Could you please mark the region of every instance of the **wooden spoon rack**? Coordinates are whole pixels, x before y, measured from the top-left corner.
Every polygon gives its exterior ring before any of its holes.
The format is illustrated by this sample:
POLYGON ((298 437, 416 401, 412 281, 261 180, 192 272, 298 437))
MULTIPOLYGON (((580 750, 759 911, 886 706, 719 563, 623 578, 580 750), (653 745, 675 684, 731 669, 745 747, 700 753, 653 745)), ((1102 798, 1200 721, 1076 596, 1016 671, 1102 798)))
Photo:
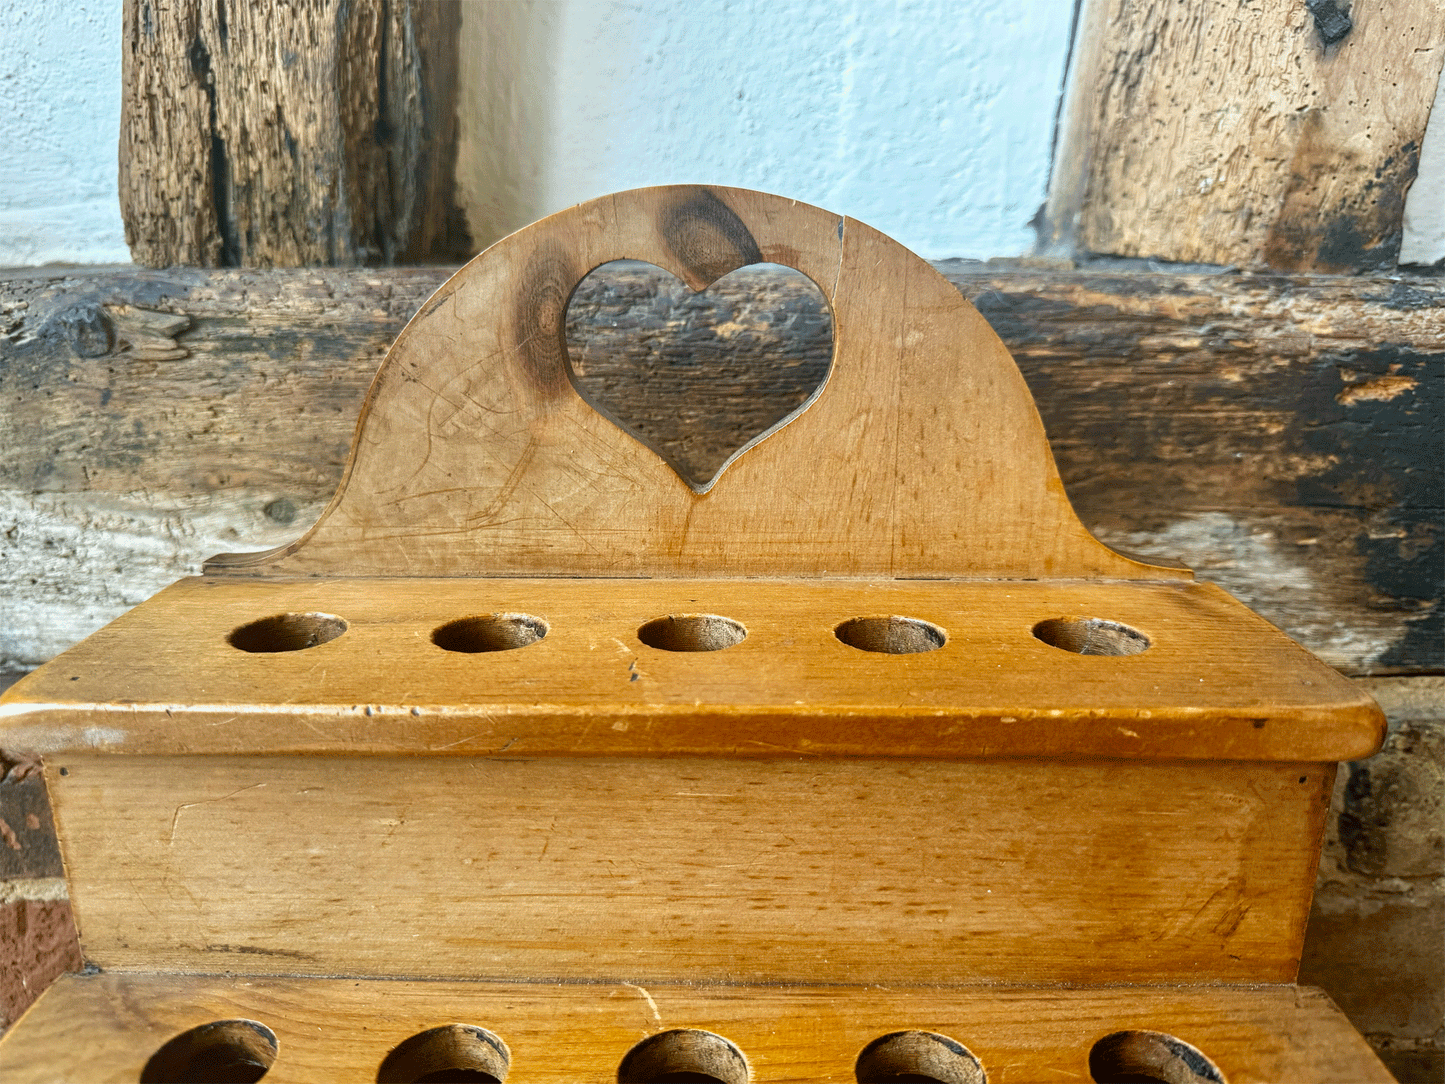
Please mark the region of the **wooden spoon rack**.
POLYGON ((1336 763, 1372 754, 1385 724, 1369 698, 1218 588, 1111 552, 1086 532, 1070 508, 1027 388, 1006 349, 974 309, 926 263, 863 224, 779 197, 728 189, 673 187, 626 192, 571 208, 499 242, 443 285, 396 341, 367 396, 343 484, 315 528, 279 551, 218 557, 14 686, 0 702, 0 745, 43 754, 85 955, 95 972, 64 977, 0 1043, 4 1080, 295 1080, 716 1081, 1361 1081, 1391 1078, 1326 997, 1294 983, 1336 763), (794 266, 821 289, 833 316, 834 362, 811 402, 737 454, 714 479, 692 483, 577 390, 562 329, 569 297, 588 271, 618 258, 651 261, 698 289, 759 261, 794 266))

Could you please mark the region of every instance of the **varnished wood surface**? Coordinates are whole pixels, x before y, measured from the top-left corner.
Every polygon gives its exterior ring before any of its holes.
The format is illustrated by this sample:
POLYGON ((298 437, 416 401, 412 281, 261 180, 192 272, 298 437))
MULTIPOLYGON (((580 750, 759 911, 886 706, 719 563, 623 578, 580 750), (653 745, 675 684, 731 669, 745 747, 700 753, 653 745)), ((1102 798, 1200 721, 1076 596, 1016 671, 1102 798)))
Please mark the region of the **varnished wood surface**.
POLYGON ((924 576, 1172 578, 1188 574, 1127 559, 1105 548, 1078 522, 1063 490, 1038 414, 1016 364, 982 317, 926 262, 863 223, 785 198, 738 189, 676 185, 618 193, 558 213, 498 242, 441 287, 399 336, 367 396, 341 488, 319 522, 300 540, 269 555, 223 555, 206 566, 217 573, 392 575, 924 576), (800 270, 822 291, 833 317, 833 364, 810 404, 750 442, 712 482, 687 482, 599 402, 585 400, 572 377, 565 336, 567 299, 591 269, 618 259, 646 259, 698 290, 747 265, 772 261, 800 270))
MULTIPOLYGON (((1032 270, 949 261, 935 265, 993 326, 1018 361, 1038 404, 1069 495, 1085 524, 1110 546, 1183 562, 1228 590, 1334 666, 1354 675, 1437 671, 1445 665, 1440 542, 1440 431, 1445 291, 1440 279, 1032 270)), ((241 271, 120 269, 12 271, 0 286, 0 509, 17 529, 0 533, 0 669, 30 670, 223 550, 271 547, 294 539, 319 513, 339 483, 357 413, 380 359, 405 322, 452 272, 441 269, 241 271), (147 312, 180 321, 181 330, 163 336, 147 312)), ((753 435, 766 412, 806 395, 814 358, 775 276, 733 284, 734 275, 677 305, 652 277, 612 266, 585 281, 568 312, 582 378, 631 406, 636 426, 709 458, 753 435)))
POLYGON ((1332 761, 1368 756, 1384 737, 1384 716, 1367 696, 1212 585, 1184 583, 1056 583, 433 579, 268 581, 220 577, 182 581, 11 688, 0 698, 0 744, 50 754, 94 748, 118 753, 393 752, 452 755, 661 755, 994 757, 1037 756, 1332 761), (459 618, 516 613, 545 622, 546 637, 525 647, 470 653, 444 650, 432 641, 437 629, 459 618), (228 641, 237 628, 286 612, 332 614, 348 624, 340 637, 307 649, 252 653, 228 641), (1124 656, 1083 655, 1044 643, 1032 632, 1040 622, 1095 617, 1137 629, 1151 640, 1146 651, 1124 656), (861 650, 841 642, 834 629, 852 618, 917 617, 943 630, 944 646, 913 655, 861 650), (676 651, 647 646, 638 635, 648 621, 693 612, 740 622, 746 638, 720 651, 676 651))
POLYGON ((985 982, 1093 983, 1293 981, 1335 768, 1323 765, 994 760, 978 762, 787 757, 762 760, 708 758, 128 757, 70 754, 49 758, 48 775, 85 957, 105 968, 469 978, 868 983, 985 982))
POLYGON ((694 1028, 718 1033, 742 1050, 753 1082, 853 1082, 856 1059, 870 1041, 900 1030, 930 1031, 953 1039, 977 1059, 991 1084, 1037 1084, 1041 1081, 1091 1081, 1089 1052, 1103 1037, 1120 1030, 1148 1030, 1172 1035, 1202 1052, 1230 1084, 1385 1084, 1393 1079, 1333 1005, 1319 990, 1293 987, 1149 988, 1055 990, 951 988, 724 987, 612 985, 508 985, 107 974, 66 978, 48 992, 13 1032, 0 1041, 0 1075, 13 1084, 79 1080, 133 1082, 157 1048, 186 1029, 217 1020, 250 1018, 270 1028, 279 1042, 268 1082, 373 1080, 384 1057, 401 1042, 427 1029, 458 1022, 485 1028, 502 1040, 510 1056, 506 1084, 601 1084, 615 1080, 622 1058, 639 1041, 671 1029, 694 1028))

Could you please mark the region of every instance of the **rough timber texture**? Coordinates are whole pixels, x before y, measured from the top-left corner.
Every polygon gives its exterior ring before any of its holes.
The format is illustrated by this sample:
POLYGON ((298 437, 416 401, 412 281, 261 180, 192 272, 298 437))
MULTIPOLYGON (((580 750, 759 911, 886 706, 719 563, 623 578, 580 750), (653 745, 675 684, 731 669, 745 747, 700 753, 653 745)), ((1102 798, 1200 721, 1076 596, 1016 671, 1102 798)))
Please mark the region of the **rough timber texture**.
POLYGON ((468 250, 462 218, 454 205, 456 43, 460 6, 446 3, 321 0, 317 3, 126 0, 124 14, 120 190, 127 241, 137 262, 145 265, 258 266, 385 264, 459 256, 468 250))
POLYGON ((1184 6, 1165 1, 1090 0, 1084 11, 1058 162, 1074 164, 1056 172, 1048 216, 1052 241, 1094 252, 1192 262, 1333 272, 1392 268, 1399 252, 1404 198, 1413 179, 1445 51, 1445 7, 1437 0, 1405 0, 1388 4, 1276 3, 1215 0, 1184 6))

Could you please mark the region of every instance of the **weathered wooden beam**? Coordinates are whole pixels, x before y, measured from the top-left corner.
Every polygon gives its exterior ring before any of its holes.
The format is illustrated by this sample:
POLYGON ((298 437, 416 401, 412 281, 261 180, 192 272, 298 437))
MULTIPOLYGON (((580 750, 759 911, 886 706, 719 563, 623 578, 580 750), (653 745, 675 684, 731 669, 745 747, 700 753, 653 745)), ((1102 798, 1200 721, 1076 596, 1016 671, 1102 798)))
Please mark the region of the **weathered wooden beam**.
MULTIPOLYGON (((949 262, 940 266, 1004 336, 1034 391, 1067 487, 1084 521, 1106 542, 1134 552, 1181 559, 1223 585, 1335 665, 1352 674, 1420 673, 1441 670, 1441 465, 1437 454, 1445 367, 1445 286, 1440 280, 1023 271, 949 262)), ((268 547, 297 537, 335 489, 364 392, 390 339, 448 272, 439 270, 26 272, 0 285, 0 670, 30 668, 221 551, 268 547)), ((820 379, 819 310, 780 279, 673 300, 659 282, 634 266, 583 285, 573 309, 577 364, 605 395, 632 408, 634 425, 706 462, 786 411, 820 379), (637 332, 630 345, 617 339, 620 324, 637 332)))
POLYGON ((124 12, 120 193, 127 240, 141 265, 264 266, 387 264, 468 255, 464 220, 455 206, 457 36, 461 6, 445 3, 325 0, 304 4, 126 0, 124 12))
POLYGON ((1182 7, 1167 0, 1086 0, 1082 13, 1046 218, 1046 240, 1059 248, 1178 261, 1326 272, 1376 271, 1393 267, 1399 252, 1404 198, 1416 174, 1419 152, 1445 53, 1445 9, 1435 0, 1400 0, 1387 4, 1347 4, 1329 0, 1276 4, 1211 0, 1182 7))

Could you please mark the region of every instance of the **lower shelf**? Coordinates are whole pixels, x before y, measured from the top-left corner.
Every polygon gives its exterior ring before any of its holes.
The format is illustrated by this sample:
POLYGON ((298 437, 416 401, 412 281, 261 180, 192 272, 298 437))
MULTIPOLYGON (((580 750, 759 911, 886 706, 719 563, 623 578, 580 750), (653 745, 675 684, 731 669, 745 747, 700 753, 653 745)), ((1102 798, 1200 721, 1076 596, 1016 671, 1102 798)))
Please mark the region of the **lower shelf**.
POLYGON ((0 1042, 0 1078, 11 1084, 35 1081, 247 1080, 304 1081, 496 1080, 506 1084, 689 1080, 727 1083, 931 1080, 949 1084, 1148 1080, 1175 1084, 1269 1082, 1388 1082, 1392 1077, 1324 993, 1301 987, 924 988, 502 983, 107 973, 64 976, 0 1042))

